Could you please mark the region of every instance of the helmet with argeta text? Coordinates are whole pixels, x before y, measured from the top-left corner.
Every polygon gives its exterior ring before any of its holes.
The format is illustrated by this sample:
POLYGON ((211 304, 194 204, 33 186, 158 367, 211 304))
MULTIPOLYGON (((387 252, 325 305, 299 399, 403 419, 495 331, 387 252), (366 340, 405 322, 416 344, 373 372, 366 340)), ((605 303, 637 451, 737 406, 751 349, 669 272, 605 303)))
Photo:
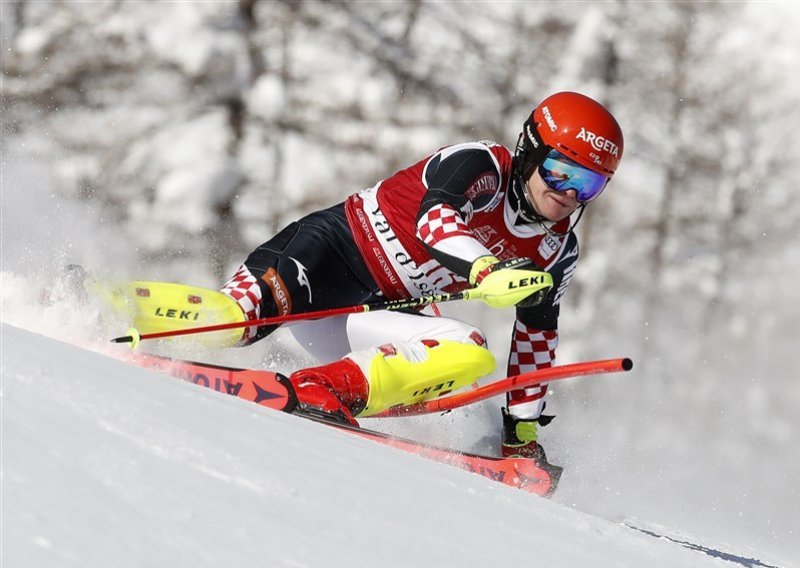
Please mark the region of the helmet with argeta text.
POLYGON ((551 149, 557 150, 583 166, 608 177, 613 176, 622 158, 624 143, 621 128, 611 113, 602 105, 590 97, 574 92, 559 92, 545 98, 534 110, 524 125, 520 141, 514 156, 525 180, 551 149))
POLYGON ((523 218, 530 220, 541 220, 525 194, 525 183, 533 173, 547 158, 553 150, 577 164, 601 175, 607 182, 614 174, 622 158, 624 143, 620 126, 608 109, 594 99, 580 93, 564 91, 553 94, 542 100, 525 122, 515 150, 513 180, 511 193, 523 218))

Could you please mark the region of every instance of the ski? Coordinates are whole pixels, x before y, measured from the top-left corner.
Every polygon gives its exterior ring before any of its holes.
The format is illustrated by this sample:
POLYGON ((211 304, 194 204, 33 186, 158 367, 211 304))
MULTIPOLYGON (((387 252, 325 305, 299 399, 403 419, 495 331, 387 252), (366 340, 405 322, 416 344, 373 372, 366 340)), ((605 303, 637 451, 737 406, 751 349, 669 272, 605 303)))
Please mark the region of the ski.
MULTIPOLYGON (((547 464, 538 464, 530 459, 493 457, 439 447, 375 431, 307 416, 313 420, 318 420, 330 426, 370 440, 442 463, 454 466, 489 479, 539 496, 548 497, 554 492, 561 474, 561 468, 547 464)), ((301 410, 300 415, 304 415, 301 410)))
POLYGON ((280 374, 269 371, 245 369, 174 359, 151 355, 129 355, 125 360, 138 365, 165 373, 173 377, 229 395, 238 397, 272 409, 287 412, 328 425, 339 430, 442 463, 448 464, 482 476, 493 481, 508 485, 536 495, 549 496, 555 490, 560 472, 560 468, 545 471, 547 464, 540 465, 529 459, 493 457, 439 447, 400 437, 336 422, 328 414, 301 407, 287 378, 280 374))
POLYGON ((128 354, 124 359, 129 362, 170 375, 176 378, 226 394, 238 397, 272 409, 291 413, 297 408, 297 401, 292 387, 287 378, 280 374, 265 370, 244 369, 170 358, 152 355, 128 354))

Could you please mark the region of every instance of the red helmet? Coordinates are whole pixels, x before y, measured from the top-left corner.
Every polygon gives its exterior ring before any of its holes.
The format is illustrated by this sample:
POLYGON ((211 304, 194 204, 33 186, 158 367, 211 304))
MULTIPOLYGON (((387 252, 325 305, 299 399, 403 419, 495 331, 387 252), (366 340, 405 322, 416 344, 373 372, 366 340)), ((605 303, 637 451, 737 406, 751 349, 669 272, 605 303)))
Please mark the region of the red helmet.
MULTIPOLYGON (((583 166, 608 178, 614 175, 622 156, 624 143, 620 127, 608 110, 596 101, 584 95, 572 92, 558 92, 544 99, 525 122, 516 147, 514 158, 513 180, 509 194, 512 205, 523 219, 530 222, 541 222, 542 218, 535 210, 525 189, 525 183, 539 166, 544 162, 551 150, 556 150, 583 166)), ((578 222, 577 219, 567 232, 571 231, 578 222)), ((551 229, 545 227, 549 233, 554 234, 551 229)))
POLYGON ((540 141, 549 147, 557 150, 587 168, 610 177, 614 174, 621 160, 624 144, 620 126, 608 110, 598 102, 584 95, 573 92, 558 92, 544 99, 534 110, 531 118, 526 122, 524 135, 534 147, 540 141), (534 127, 539 140, 531 140, 530 126, 534 127))

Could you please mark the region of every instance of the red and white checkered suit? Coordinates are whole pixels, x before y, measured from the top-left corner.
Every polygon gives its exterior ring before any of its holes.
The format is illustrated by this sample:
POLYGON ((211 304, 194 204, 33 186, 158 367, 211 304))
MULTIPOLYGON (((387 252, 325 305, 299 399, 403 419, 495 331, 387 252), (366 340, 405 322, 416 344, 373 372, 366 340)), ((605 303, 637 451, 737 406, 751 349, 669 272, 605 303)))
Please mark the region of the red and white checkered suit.
MULTIPOLYGON (((555 360, 555 351, 558 344, 558 334, 556 330, 543 331, 530 328, 516 320, 511 347, 511 352, 508 363, 508 376, 553 367, 555 360)), ((545 396, 547 392, 547 384, 531 388, 513 391, 509 393, 507 399, 509 412, 517 417, 532 418, 538 417, 542 411, 545 396)))
POLYGON ((465 236, 475 239, 462 217, 452 206, 445 204, 438 204, 427 211, 419 220, 417 224, 417 233, 419 238, 427 245, 432 247, 439 242, 447 238, 458 236, 465 236))
MULTIPOLYGON (((260 304, 262 296, 261 290, 255 277, 243 263, 235 274, 222 288, 221 292, 229 296, 235 300, 242 310, 248 322, 260 318, 260 304)), ((243 342, 247 342, 254 337, 257 329, 256 327, 245 328, 242 339, 243 342)))

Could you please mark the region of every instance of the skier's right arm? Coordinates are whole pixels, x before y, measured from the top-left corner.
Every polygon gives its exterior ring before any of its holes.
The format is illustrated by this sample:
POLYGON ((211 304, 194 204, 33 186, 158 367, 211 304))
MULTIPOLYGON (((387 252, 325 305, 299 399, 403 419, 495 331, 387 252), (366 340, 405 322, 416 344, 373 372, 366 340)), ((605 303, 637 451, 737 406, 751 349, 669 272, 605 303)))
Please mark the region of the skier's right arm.
MULTIPOLYGON (((423 171, 423 183, 427 189, 417 214, 417 235, 434 259, 453 272, 467 279, 477 259, 494 256, 482 243, 478 241, 468 227, 473 211, 487 205, 481 202, 481 197, 470 199, 470 189, 478 185, 498 188, 501 183, 501 174, 488 147, 480 143, 467 143, 444 148, 430 158, 423 171)), ((480 192, 485 198, 493 192, 480 192)))

